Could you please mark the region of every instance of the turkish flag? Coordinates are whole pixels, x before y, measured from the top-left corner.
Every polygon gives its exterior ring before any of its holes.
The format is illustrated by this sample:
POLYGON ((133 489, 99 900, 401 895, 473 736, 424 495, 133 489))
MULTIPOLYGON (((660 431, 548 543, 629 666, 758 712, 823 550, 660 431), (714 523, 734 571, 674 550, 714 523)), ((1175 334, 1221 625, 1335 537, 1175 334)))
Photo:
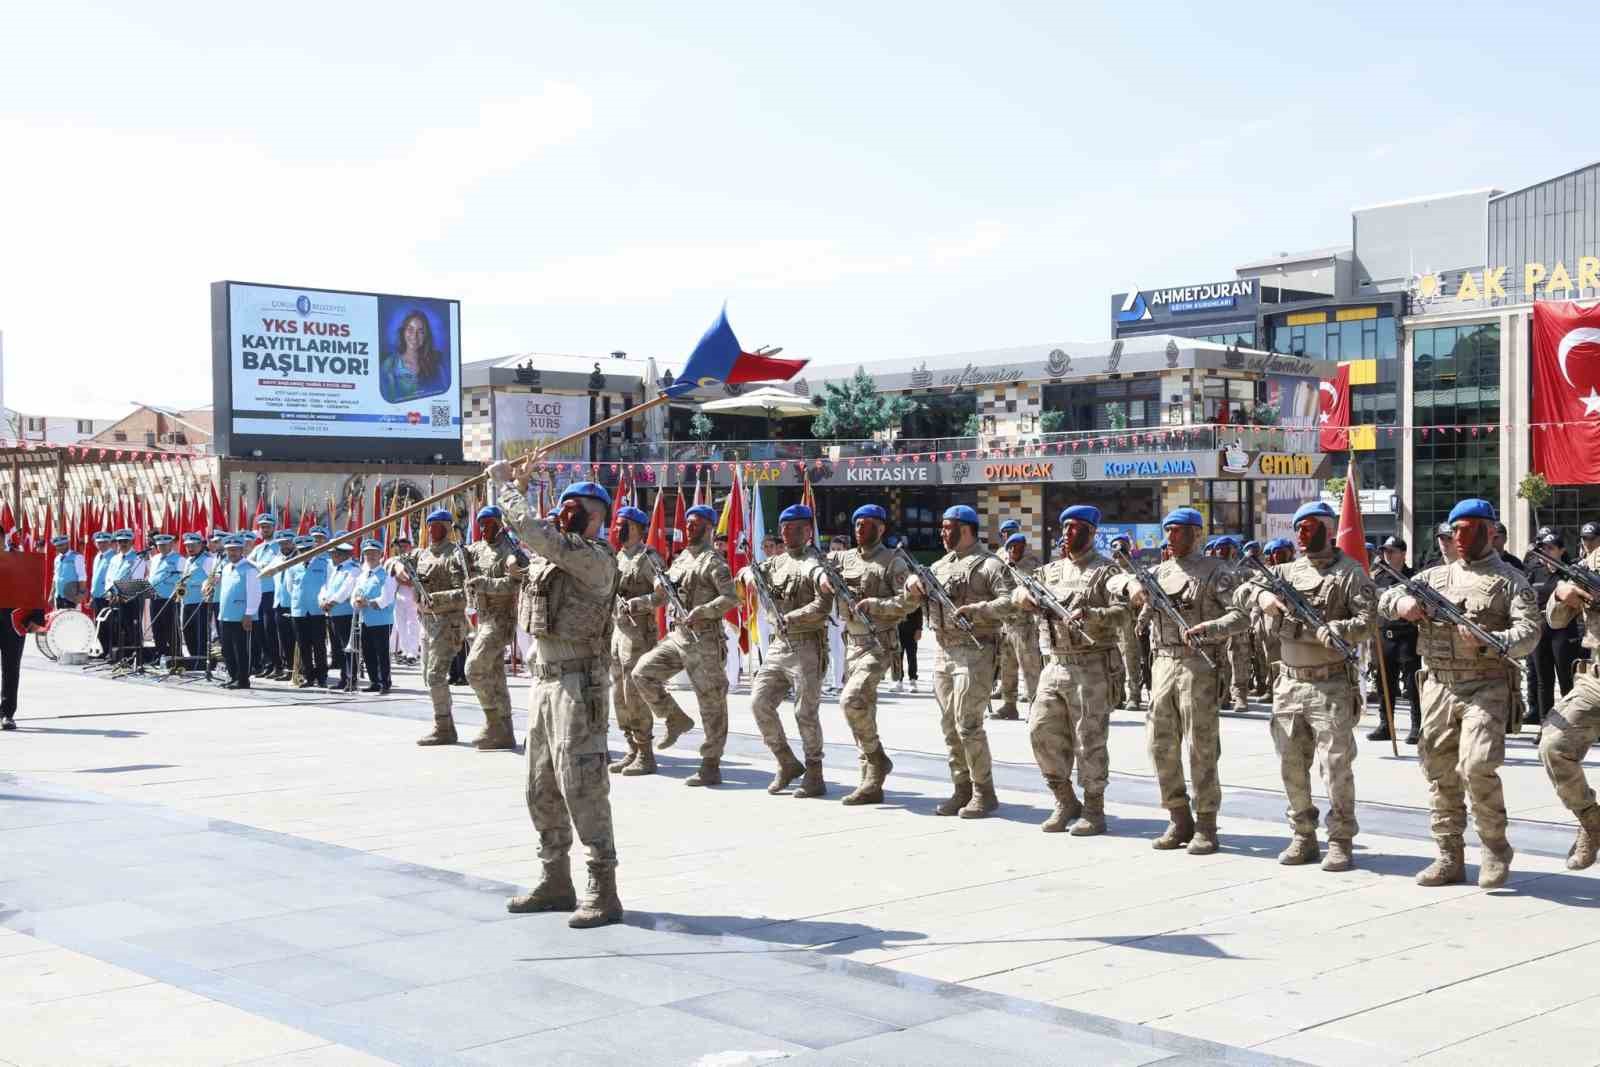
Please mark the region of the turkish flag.
POLYGON ((1600 307, 1583 309, 1576 304, 1538 302, 1534 305, 1532 406, 1533 436, 1532 469, 1543 474, 1552 485, 1600 484, 1600 307))
POLYGON ((1319 382, 1319 449, 1324 452, 1348 450, 1351 401, 1348 364, 1339 366, 1333 378, 1319 382))
POLYGON ((1360 504, 1358 472, 1352 454, 1348 469, 1336 539, 1339 549, 1362 565, 1363 569, 1370 572, 1370 563, 1366 550, 1366 538, 1360 504))

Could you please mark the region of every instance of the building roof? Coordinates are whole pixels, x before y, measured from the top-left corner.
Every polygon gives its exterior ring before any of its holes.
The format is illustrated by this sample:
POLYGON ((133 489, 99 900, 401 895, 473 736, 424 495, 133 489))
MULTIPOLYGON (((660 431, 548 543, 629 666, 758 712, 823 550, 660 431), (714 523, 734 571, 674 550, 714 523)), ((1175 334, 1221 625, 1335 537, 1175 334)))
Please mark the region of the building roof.
POLYGON ((1286 264, 1318 260, 1333 259, 1342 254, 1351 252, 1352 248, 1348 245, 1326 247, 1291 253, 1280 253, 1267 258, 1242 264, 1236 267, 1236 272, 1243 273, 1256 269, 1276 268, 1286 264))
POLYGON ((1351 213, 1412 205, 1438 200, 1443 200, 1474 195, 1483 195, 1490 197, 1501 195, 1501 191, 1494 187, 1481 187, 1470 189, 1425 195, 1395 200, 1353 208, 1351 213))

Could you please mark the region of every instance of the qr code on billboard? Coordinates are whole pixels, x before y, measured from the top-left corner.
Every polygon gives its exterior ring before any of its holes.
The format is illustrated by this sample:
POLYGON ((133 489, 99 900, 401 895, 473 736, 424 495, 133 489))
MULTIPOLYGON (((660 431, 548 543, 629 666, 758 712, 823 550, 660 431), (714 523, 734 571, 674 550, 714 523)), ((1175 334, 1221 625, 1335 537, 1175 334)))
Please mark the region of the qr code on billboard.
POLYGON ((446 403, 432 403, 430 425, 434 427, 444 427, 448 428, 451 424, 450 405, 446 403))

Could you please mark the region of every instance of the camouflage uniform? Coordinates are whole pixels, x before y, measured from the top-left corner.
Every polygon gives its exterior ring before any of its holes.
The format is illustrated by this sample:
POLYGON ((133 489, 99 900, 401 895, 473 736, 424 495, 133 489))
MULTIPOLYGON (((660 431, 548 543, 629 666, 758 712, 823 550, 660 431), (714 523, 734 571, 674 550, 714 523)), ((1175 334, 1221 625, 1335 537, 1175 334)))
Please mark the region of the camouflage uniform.
POLYGON ((841 610, 845 649, 844 680, 839 699, 842 710, 858 748, 862 779, 858 788, 842 800, 850 805, 882 802, 882 784, 893 766, 882 746, 877 726, 878 685, 892 663, 899 658, 898 622, 915 610, 916 602, 904 589, 910 570, 903 558, 880 541, 870 552, 861 546, 829 554, 831 559, 872 626, 864 626, 841 610))
POLYGON ((465 574, 453 542, 445 541, 438 545, 428 544, 416 550, 414 563, 418 584, 429 593, 429 605, 424 608, 419 595, 417 607, 423 633, 422 657, 423 679, 428 688, 434 714, 435 730, 423 742, 452 743, 456 740, 449 683, 451 663, 464 642, 467 628, 465 609, 465 574))
MULTIPOLYGON (((1349 869, 1351 843, 1358 830, 1353 763, 1356 754, 1355 727, 1361 711, 1361 694, 1355 675, 1356 667, 1322 642, 1315 632, 1289 614, 1273 622, 1281 640, 1282 666, 1274 689, 1271 730, 1288 801, 1287 814, 1295 839, 1279 858, 1289 865, 1316 860, 1318 813, 1312 798, 1310 771, 1313 761, 1322 769, 1329 798, 1327 829, 1330 840, 1328 870, 1349 869)), ((1358 647, 1372 638, 1377 598, 1374 584, 1361 566, 1335 547, 1316 555, 1304 554, 1293 561, 1270 568, 1304 596, 1337 636, 1358 647)), ((1265 582, 1258 578, 1239 586, 1233 602, 1243 614, 1258 610, 1265 582)))
POLYGON ((976 636, 970 638, 936 602, 929 601, 924 612, 944 654, 933 680, 955 793, 939 810, 940 814, 982 817, 996 808, 990 751, 982 718, 993 683, 1002 636, 1001 627, 1013 612, 1010 600, 1015 584, 997 556, 977 544, 962 551, 948 553, 929 568, 956 607, 980 605, 979 610, 967 616, 976 636))
MULTIPOLYGON (((1147 715, 1147 743, 1165 807, 1171 812, 1172 825, 1153 845, 1166 850, 1188 843, 1190 853, 1204 854, 1215 850, 1216 818, 1222 800, 1217 768, 1220 752, 1218 673, 1184 643, 1183 636, 1163 612, 1150 613, 1152 669, 1151 705, 1147 715), (1185 744, 1195 793, 1192 817, 1182 759, 1185 744)), ((1232 607, 1231 600, 1236 584, 1233 570, 1220 559, 1194 553, 1162 562, 1153 572, 1158 584, 1167 593, 1188 625, 1203 625, 1200 639, 1215 662, 1224 659, 1221 641, 1247 624, 1244 615, 1232 607)))
POLYGON ((824 791, 822 776, 823 740, 819 712, 828 623, 834 598, 820 589, 821 569, 806 550, 788 549, 757 564, 773 590, 776 611, 781 612, 787 627, 787 639, 775 629, 752 685, 752 712, 764 741, 779 762, 779 771, 768 791, 777 794, 803 772, 807 776, 797 796, 817 796, 824 791), (795 759, 777 710, 792 691, 796 698, 795 720, 802 742, 804 766, 795 759))
POLYGON ((531 632, 539 650, 530 694, 526 793, 529 812, 540 839, 539 853, 545 876, 533 894, 512 903, 512 910, 566 910, 537 906, 551 901, 563 883, 570 892, 569 854, 575 829, 587 852, 590 892, 570 924, 579 926, 621 921, 621 906, 615 890, 616 851, 609 800, 607 765, 608 676, 606 663, 618 569, 609 544, 560 531, 554 523, 535 518, 524 493, 511 483, 501 484, 498 501, 508 525, 535 556, 528 571, 531 632))
MULTIPOLYGON (((1507 718, 1519 683, 1517 661, 1531 654, 1541 629, 1535 597, 1525 577, 1491 549, 1472 563, 1460 560, 1428 569, 1415 577, 1461 607, 1475 623, 1508 642, 1510 662, 1460 636, 1454 624, 1425 619, 1418 625, 1422 672, 1422 728, 1418 758, 1429 785, 1432 830, 1440 851, 1440 861, 1418 876, 1419 883, 1432 886, 1464 879, 1463 839, 1467 816, 1466 795, 1471 795, 1473 817, 1485 849, 1499 861, 1501 883, 1512 854, 1506 835, 1507 816, 1498 768, 1503 764, 1507 718)), ((1386 589, 1378 602, 1383 619, 1398 619, 1398 603, 1409 593, 1403 584, 1386 589)), ((1486 873, 1480 868, 1480 884, 1485 884, 1486 873)))
POLYGON ((739 602, 726 559, 716 553, 708 537, 699 544, 686 547, 673 561, 668 572, 689 615, 684 620, 672 620, 668 634, 636 663, 631 675, 641 698, 657 718, 668 719, 669 738, 687 727, 671 713, 683 714, 666 692, 665 683, 681 669, 688 673, 699 703, 705 738, 700 748, 701 770, 686 783, 696 785, 720 783, 719 763, 726 743, 728 679, 725 670, 727 650, 722 616, 739 602), (686 630, 698 636, 693 641, 686 630))
POLYGON ((1112 701, 1110 695, 1113 674, 1121 657, 1117 642, 1132 614, 1127 607, 1113 600, 1125 580, 1114 564, 1092 549, 1045 565, 1036 577, 1071 613, 1084 612, 1081 627, 1069 627, 1047 612, 1041 612, 1049 653, 1029 715, 1029 736, 1037 764, 1056 798, 1056 809, 1041 827, 1047 832, 1063 831, 1081 814, 1072 832, 1080 837, 1104 831, 1104 798, 1109 776, 1107 742, 1112 701), (1072 788, 1071 778, 1075 760, 1085 800, 1081 805, 1072 788))
MULTIPOLYGON (((1244 618, 1245 628, 1229 637, 1225 645, 1227 686, 1231 691, 1235 712, 1248 710, 1251 675, 1251 649, 1249 631, 1249 615, 1245 613, 1244 618)), ((1219 687, 1219 700, 1222 694, 1219 687)))
MULTIPOLYGON (((1539 755, 1557 795, 1580 822, 1578 838, 1569 854, 1567 866, 1576 871, 1594 863, 1600 843, 1600 808, 1596 804, 1596 795, 1584 776, 1583 760, 1600 735, 1600 676, 1587 672, 1575 676, 1572 688, 1546 716, 1539 735, 1539 755)), ((1568 626, 1576 613, 1551 595, 1546 604, 1546 618, 1553 631, 1568 626)), ((1600 604, 1583 612, 1584 644, 1591 649, 1600 648, 1600 604)), ((1600 570, 1600 550, 1594 551, 1582 563, 1590 570, 1600 570)))
POLYGON ((514 639, 521 579, 510 577, 506 563, 518 555, 517 545, 503 530, 494 543, 478 540, 465 549, 472 574, 487 581, 471 593, 476 602, 477 624, 465 662, 465 673, 477 696, 486 718, 485 732, 474 742, 481 749, 502 749, 514 747, 510 699, 505 670, 505 649, 514 639))
MULTIPOLYGON (((1023 703, 1034 700, 1043 664, 1040 651, 1040 635, 1035 614, 1019 611, 1003 624, 999 660, 1000 687, 1002 706, 992 717, 998 719, 1018 719, 1019 671, 1022 676, 1023 703)), ((1025 574, 1033 575, 1043 564, 1031 551, 1012 567, 1025 574)))
MULTIPOLYGON (((654 772, 653 727, 651 713, 630 674, 641 657, 658 643, 660 636, 657 625, 657 598, 654 591, 655 575, 666 570, 658 555, 641 542, 623 548, 618 556, 619 586, 614 616, 615 628, 611 643, 610 670, 612 702, 618 728, 628 740, 631 754, 622 764, 611 767, 615 771, 639 775, 654 772)), ((669 695, 675 714, 684 715, 669 695)))

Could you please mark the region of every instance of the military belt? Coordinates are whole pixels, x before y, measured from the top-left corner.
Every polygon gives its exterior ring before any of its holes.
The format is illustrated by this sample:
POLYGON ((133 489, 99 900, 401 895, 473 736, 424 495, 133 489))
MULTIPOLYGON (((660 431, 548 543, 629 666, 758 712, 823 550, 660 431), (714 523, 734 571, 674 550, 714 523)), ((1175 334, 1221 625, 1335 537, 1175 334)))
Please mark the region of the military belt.
POLYGON ((1476 667, 1468 669, 1436 668, 1425 665, 1426 672, 1429 679, 1446 684, 1464 681, 1505 677, 1509 668, 1505 666, 1485 667, 1476 667))
POLYGON ((1188 659, 1200 659, 1200 653, 1188 646, 1156 646, 1151 649, 1152 656, 1156 657, 1177 659, 1181 660, 1188 659))
POLYGON ((1120 650, 1107 646, 1067 652, 1052 652, 1047 659, 1053 662, 1065 665, 1086 663, 1107 657, 1114 653, 1120 656, 1120 650))
POLYGON ((1341 677, 1348 677, 1349 668, 1344 662, 1314 666, 1293 666, 1279 663, 1280 669, 1286 677, 1299 681, 1321 681, 1341 677))
POLYGON ((540 662, 534 665, 535 672, 540 680, 554 680, 571 673, 588 673, 598 656, 587 656, 557 661, 550 663, 540 662))
POLYGON ((897 630, 893 628, 888 629, 867 631, 863 630, 859 631, 847 628, 844 635, 848 641, 854 641, 858 643, 867 643, 869 635, 878 639, 881 644, 897 636, 897 630))

